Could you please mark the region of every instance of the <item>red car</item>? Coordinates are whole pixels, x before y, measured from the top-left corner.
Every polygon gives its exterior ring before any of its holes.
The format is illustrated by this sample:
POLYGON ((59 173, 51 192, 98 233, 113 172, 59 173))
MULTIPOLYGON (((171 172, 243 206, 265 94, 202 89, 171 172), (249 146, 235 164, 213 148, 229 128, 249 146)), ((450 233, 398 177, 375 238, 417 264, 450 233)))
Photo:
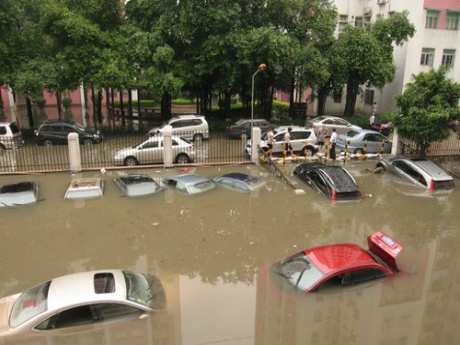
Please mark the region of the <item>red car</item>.
POLYGON ((277 264, 274 268, 276 272, 289 281, 289 283, 297 288, 306 292, 314 291, 323 286, 347 286, 393 275, 399 271, 395 260, 402 249, 401 244, 382 232, 376 232, 368 237, 368 251, 355 244, 340 244, 320 246, 305 250, 277 264))

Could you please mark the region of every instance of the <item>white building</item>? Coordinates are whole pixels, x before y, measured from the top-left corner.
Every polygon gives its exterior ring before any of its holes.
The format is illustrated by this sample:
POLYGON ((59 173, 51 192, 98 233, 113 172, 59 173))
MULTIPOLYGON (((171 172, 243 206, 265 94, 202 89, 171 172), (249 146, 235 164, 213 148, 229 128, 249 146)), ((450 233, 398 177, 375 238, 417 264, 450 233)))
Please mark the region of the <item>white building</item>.
MULTIPOLYGON (((395 47, 394 56, 394 62, 396 66, 396 72, 393 81, 385 86, 382 90, 362 86, 362 91, 358 97, 356 108, 357 113, 371 113, 374 102, 376 103, 376 111, 380 113, 397 110, 396 97, 402 93, 406 84, 411 81, 413 75, 444 65, 450 65, 448 76, 460 83, 460 64, 458 56, 460 48, 460 0, 334 0, 338 12, 337 29, 337 35, 346 25, 363 26, 380 18, 388 17, 394 12, 408 11, 409 20, 416 28, 416 34, 403 46, 395 47)), ((345 87, 341 95, 331 95, 326 104, 326 113, 343 113, 346 97, 345 87)))

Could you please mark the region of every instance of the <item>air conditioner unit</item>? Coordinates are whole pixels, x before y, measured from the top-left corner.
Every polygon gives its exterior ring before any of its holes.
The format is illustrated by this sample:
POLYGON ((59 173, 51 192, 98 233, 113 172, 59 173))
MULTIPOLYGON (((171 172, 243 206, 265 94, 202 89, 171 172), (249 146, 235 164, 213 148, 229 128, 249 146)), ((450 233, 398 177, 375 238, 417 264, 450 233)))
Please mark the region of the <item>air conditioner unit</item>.
POLYGON ((377 0, 377 4, 380 5, 385 5, 387 2, 387 0, 377 0))

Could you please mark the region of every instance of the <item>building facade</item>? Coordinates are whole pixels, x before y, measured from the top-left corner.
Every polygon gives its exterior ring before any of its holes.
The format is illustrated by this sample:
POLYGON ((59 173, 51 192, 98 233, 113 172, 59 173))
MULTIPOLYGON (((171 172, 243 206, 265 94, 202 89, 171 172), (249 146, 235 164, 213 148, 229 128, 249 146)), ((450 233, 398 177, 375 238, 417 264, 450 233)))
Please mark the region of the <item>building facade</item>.
MULTIPOLYGON (((364 26, 379 19, 388 17, 394 12, 407 11, 409 19, 416 29, 416 33, 408 42, 401 46, 396 46, 394 52, 394 60, 396 71, 393 81, 381 89, 363 86, 357 101, 356 109, 358 113, 371 113, 375 102, 374 110, 380 113, 397 110, 396 97, 404 91, 405 85, 413 80, 413 75, 446 65, 450 67, 448 76, 460 83, 460 64, 458 55, 460 48, 460 0, 334 0, 338 13, 336 32, 337 36, 347 25, 364 26)), ((331 95, 327 101, 326 108, 326 113, 342 113, 345 106, 346 95, 345 88, 341 94, 331 95)))

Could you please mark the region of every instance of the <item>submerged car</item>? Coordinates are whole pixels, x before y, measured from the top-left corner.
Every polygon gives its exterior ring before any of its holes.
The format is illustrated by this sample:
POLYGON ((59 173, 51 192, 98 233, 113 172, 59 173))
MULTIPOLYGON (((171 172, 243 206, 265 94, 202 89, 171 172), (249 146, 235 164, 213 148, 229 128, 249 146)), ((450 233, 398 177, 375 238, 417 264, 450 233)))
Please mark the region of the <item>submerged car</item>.
POLYGON ((33 182, 22 182, 18 183, 5 185, 0 186, 0 207, 5 207, 23 205, 32 204, 38 202, 38 185, 33 182))
POLYGON ((450 191, 455 188, 454 178, 432 161, 423 158, 413 159, 400 156, 394 156, 382 159, 377 163, 377 167, 388 171, 401 177, 415 185, 431 192, 441 192, 450 191))
POLYGON ((297 177, 306 183, 311 187, 324 195, 331 200, 336 201, 356 200, 361 198, 361 193, 355 179, 353 177, 346 169, 338 166, 330 166, 320 163, 304 163, 299 165, 295 168, 294 173, 297 177))
POLYGON ((95 324, 113 321, 147 317, 149 312, 164 309, 166 301, 165 292, 158 278, 148 275, 119 270, 106 270, 77 273, 56 278, 32 288, 24 292, 0 299, 0 337, 21 334, 31 334, 35 332, 42 332, 46 334, 65 329, 81 329, 82 326, 87 326, 90 330, 95 324))
POLYGON ((177 190, 190 194, 197 194, 205 192, 215 188, 214 182, 205 177, 193 174, 183 174, 179 175, 173 176, 163 178, 163 183, 171 186, 175 186, 177 190))
POLYGON ((336 148, 339 150, 345 150, 346 143, 347 145, 348 152, 355 153, 390 153, 392 145, 390 141, 384 136, 378 132, 373 130, 364 130, 358 131, 350 130, 346 134, 340 135, 337 138, 336 148))
POLYGON ((128 175, 126 176, 122 176, 114 179, 115 185, 120 189, 124 196, 130 197, 134 197, 143 196, 154 194, 159 192, 164 189, 155 181, 151 177, 143 175, 128 175))
POLYGON ((266 183, 261 178, 241 173, 229 173, 215 178, 214 177, 213 181, 222 186, 232 189, 245 192, 250 192, 258 189, 266 183))
POLYGON ((272 270, 280 275, 296 288, 306 292, 311 292, 326 286, 347 286, 367 282, 375 279, 392 276, 400 271, 395 260, 403 248, 400 243, 382 232, 376 232, 368 237, 368 251, 357 245, 348 243, 320 246, 304 250, 275 265, 272 270))
POLYGON ((247 119, 240 119, 233 124, 226 128, 225 132, 227 137, 234 139, 241 139, 242 134, 246 134, 249 139, 251 135, 251 120, 254 127, 259 127, 264 134, 272 125, 271 123, 264 119, 253 119, 255 120, 247 119))
POLYGON ((76 200, 77 199, 88 199, 102 197, 103 193, 104 186, 102 178, 77 178, 72 180, 68 187, 64 197, 66 199, 76 200))
MULTIPOLYGON (((163 157, 164 153, 163 140, 163 136, 153 136, 139 144, 116 151, 113 158, 115 165, 119 165, 134 166, 140 164, 148 164, 163 163, 163 157)), ((174 163, 183 164, 193 162, 195 156, 195 152, 193 148, 193 144, 180 137, 174 136, 172 138, 172 152, 174 163)))

